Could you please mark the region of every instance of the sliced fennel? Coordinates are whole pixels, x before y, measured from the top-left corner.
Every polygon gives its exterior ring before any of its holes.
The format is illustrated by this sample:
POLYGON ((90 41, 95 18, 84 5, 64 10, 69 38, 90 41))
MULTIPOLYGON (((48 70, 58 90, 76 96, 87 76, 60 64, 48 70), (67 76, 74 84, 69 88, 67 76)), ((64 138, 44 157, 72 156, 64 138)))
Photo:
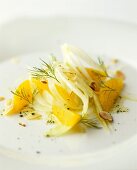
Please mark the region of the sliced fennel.
POLYGON ((68 87, 70 89, 78 96, 79 96, 83 103, 83 106, 82 115, 86 114, 88 109, 89 100, 89 96, 86 94, 84 94, 83 90, 78 88, 76 84, 77 83, 72 83, 72 82, 68 80, 64 73, 62 72, 60 68, 59 68, 57 69, 56 70, 56 74, 60 82, 61 82, 65 83, 68 87))
MULTIPOLYGON (((81 59, 82 61, 89 65, 90 65, 90 67, 96 70, 98 70, 103 71, 101 67, 100 68, 100 64, 99 66, 93 59, 92 61, 92 58, 87 55, 89 54, 87 54, 82 50, 71 45, 65 44, 63 45, 62 46, 62 50, 64 57, 67 55, 68 57, 68 54, 72 54, 72 53, 76 56, 77 60, 81 59)), ((65 58, 65 62, 67 61, 66 58, 65 58)))
POLYGON ((47 137, 55 137, 56 135, 56 137, 60 136, 64 134, 72 128, 73 127, 63 125, 61 124, 57 125, 57 126, 52 128, 43 134, 47 137))

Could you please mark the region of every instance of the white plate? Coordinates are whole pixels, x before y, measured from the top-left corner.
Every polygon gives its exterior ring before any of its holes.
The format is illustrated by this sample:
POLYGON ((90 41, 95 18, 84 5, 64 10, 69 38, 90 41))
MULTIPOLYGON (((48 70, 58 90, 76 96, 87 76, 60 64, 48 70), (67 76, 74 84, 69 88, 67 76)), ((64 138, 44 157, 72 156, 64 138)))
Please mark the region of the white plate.
MULTIPOLYGON (((137 63, 137 52, 136 48, 137 40, 137 28, 135 25, 131 25, 109 21, 86 18, 48 18, 46 19, 28 19, 16 20, 1 27, 0 34, 0 56, 3 61, 0 64, 0 94, 9 98, 10 89, 27 77, 27 66, 32 66, 37 64, 40 58, 48 60, 48 54, 53 53, 61 59, 60 50, 60 45, 66 42, 81 47, 90 53, 98 55, 116 58, 120 59, 122 61, 123 69, 126 75, 126 91, 137 96, 136 82, 137 70, 136 61, 137 63), (19 57, 19 63, 14 63, 13 60, 6 60, 10 57, 19 57)), ((58 138, 46 138, 42 136, 46 128, 45 123, 41 121, 35 121, 29 122, 16 116, 10 118, 4 117, 0 117, 0 165, 2 169, 10 169, 14 167, 15 170, 19 168, 33 170, 38 168, 41 169, 50 168, 55 169, 55 167, 80 169, 93 167, 97 169, 122 169, 137 168, 137 148, 137 113, 136 115, 137 107, 136 103, 127 101, 125 104, 130 109, 129 113, 123 114, 115 114, 114 117, 115 122, 113 127, 111 133, 107 133, 102 130, 90 130, 86 133, 82 134, 73 134, 58 138), (27 125, 26 129, 18 125, 19 122, 25 122, 27 125), (129 155, 133 157, 130 162, 126 163, 128 157, 125 155, 125 151, 129 155), (118 164, 114 163, 119 160, 118 164), (39 155, 36 151, 40 151, 39 155), (125 163, 121 163, 123 160, 125 163)), ((4 103, 0 103, 1 109, 4 103)))

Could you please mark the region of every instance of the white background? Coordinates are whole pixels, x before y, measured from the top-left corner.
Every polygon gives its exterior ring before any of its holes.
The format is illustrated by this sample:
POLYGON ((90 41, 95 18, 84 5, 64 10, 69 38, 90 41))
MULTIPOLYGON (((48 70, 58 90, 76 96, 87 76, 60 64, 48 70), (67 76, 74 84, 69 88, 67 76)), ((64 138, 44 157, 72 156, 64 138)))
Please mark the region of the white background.
POLYGON ((137 23, 137 0, 0 0, 0 22, 2 22, 15 17, 24 16, 39 16, 60 15, 75 15, 79 16, 80 15, 98 17, 113 18, 121 20, 124 20, 137 23))

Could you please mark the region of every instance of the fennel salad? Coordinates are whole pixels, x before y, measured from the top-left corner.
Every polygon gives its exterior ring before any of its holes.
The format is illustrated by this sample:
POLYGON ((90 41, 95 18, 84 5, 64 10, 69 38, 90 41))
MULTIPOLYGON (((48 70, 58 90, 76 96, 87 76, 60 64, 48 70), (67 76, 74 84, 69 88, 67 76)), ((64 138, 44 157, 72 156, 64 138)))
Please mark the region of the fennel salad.
MULTIPOLYGON (((5 116, 11 116, 16 114, 29 120, 35 120, 44 119, 47 127, 49 123, 50 128, 43 134, 48 137, 59 136, 65 134, 72 129, 76 127, 81 127, 85 129, 91 128, 95 128, 99 129, 103 128, 108 130, 113 121, 113 117, 111 112, 116 102, 119 98, 124 87, 124 83, 125 75, 120 71, 116 72, 112 74, 108 70, 102 59, 98 58, 95 62, 87 53, 82 50, 71 45, 64 44, 61 48, 63 55, 63 60, 61 61, 57 60, 54 56, 51 56, 51 61, 48 63, 44 60, 41 59, 41 67, 33 67, 28 70, 30 76, 19 85, 16 89, 11 91, 13 95, 12 99, 8 101, 4 113, 5 116)), ((25 127, 25 124, 19 124, 25 127)))

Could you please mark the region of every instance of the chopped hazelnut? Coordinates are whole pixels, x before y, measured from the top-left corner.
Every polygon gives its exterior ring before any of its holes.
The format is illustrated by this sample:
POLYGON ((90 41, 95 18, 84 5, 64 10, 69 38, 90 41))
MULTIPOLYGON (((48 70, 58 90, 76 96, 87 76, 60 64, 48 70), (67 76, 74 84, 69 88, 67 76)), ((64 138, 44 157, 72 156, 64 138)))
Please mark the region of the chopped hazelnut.
POLYGON ((116 70, 116 77, 119 78, 123 79, 124 81, 125 77, 125 76, 123 72, 118 70, 117 72, 116 70))
POLYGON ((1 96, 0 97, 0 101, 6 100, 5 99, 5 97, 1 96))
POLYGON ((105 119, 103 120, 109 120, 107 121, 111 122, 113 121, 113 117, 107 112, 105 111, 101 111, 99 114, 101 118, 105 119))

